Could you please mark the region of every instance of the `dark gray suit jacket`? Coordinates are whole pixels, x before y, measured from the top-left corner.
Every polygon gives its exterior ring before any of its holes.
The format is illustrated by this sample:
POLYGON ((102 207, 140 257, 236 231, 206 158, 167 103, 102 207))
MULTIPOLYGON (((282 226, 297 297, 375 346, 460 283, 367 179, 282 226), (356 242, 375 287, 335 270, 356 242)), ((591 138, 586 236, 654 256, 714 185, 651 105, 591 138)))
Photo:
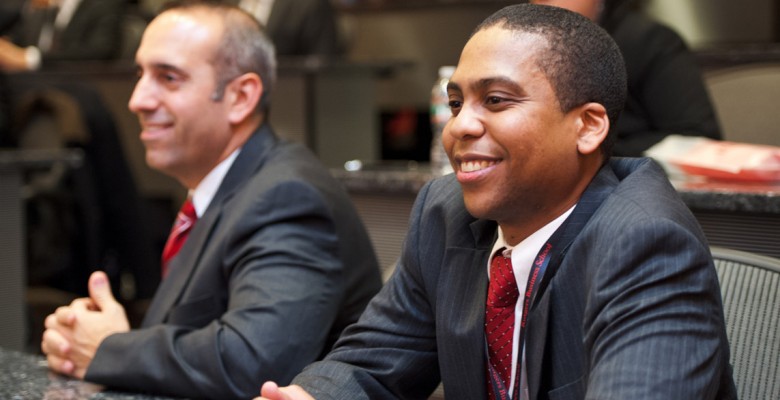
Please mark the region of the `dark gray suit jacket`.
MULTIPOLYGON (((552 259, 542 282, 541 291, 529 313, 526 349, 530 397, 534 399, 727 399, 735 397, 718 282, 706 242, 697 223, 657 165, 648 159, 611 160, 594 178, 567 222, 572 227, 560 242, 567 251, 560 259, 552 259)), ((486 399, 484 311, 487 283, 486 262, 496 237, 496 223, 472 218, 464 207, 460 187, 452 175, 433 181, 422 189, 413 211, 409 233, 395 274, 370 304, 358 323, 347 329, 326 359, 309 367, 293 381, 313 393, 317 399, 424 399, 432 392, 441 379, 447 399, 486 399)))
POLYGON ((124 389, 199 398, 249 398, 258 394, 260 385, 267 380, 289 381, 306 365, 322 357, 345 327, 356 320, 370 299, 380 288, 381 280, 377 261, 366 232, 342 186, 328 172, 305 147, 277 139, 268 126, 263 126, 243 147, 208 208, 195 225, 178 256, 171 260, 168 277, 162 281, 140 330, 109 336, 101 345, 87 372, 86 380, 124 389))
POLYGON ((332 56, 342 55, 346 50, 338 23, 338 17, 329 0, 275 0, 267 24, 267 30, 279 56, 304 56, 309 55, 332 56))
MULTIPOLYGON (((289 56, 306 56, 310 55, 329 56, 339 56, 344 54, 346 50, 343 36, 339 26, 337 13, 329 0, 275 0, 266 24, 266 31, 269 37, 274 44, 277 55, 282 57, 289 56)), ((240 4, 240 0, 227 0, 231 4, 236 5, 240 4)))

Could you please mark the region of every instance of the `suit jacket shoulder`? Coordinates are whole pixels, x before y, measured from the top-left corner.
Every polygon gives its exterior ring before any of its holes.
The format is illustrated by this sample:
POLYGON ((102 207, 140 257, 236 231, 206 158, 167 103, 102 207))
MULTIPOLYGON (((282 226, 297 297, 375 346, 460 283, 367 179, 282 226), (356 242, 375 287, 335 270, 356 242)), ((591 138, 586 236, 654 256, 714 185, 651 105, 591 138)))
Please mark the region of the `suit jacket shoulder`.
POLYGON ((729 354, 718 282, 705 238, 698 224, 657 165, 648 159, 625 159, 612 161, 594 180, 588 191, 608 188, 609 193, 577 235, 551 279, 548 288, 531 310, 528 321, 529 330, 526 344, 531 398, 613 398, 670 399, 713 398, 734 391, 727 359, 729 354))

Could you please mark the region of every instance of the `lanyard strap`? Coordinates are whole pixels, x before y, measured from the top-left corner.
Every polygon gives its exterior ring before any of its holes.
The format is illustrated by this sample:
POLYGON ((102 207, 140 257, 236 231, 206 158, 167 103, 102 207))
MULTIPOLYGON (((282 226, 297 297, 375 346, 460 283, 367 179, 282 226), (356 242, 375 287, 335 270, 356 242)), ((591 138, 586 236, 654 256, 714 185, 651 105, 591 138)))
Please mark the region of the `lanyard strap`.
MULTIPOLYGON (((568 222, 568 218, 553 234, 547 242, 539 251, 533 263, 529 273, 525 293, 523 294, 522 313, 522 318, 520 323, 518 339, 518 350, 519 356, 516 362, 515 375, 515 381, 512 390, 511 399, 518 400, 519 396, 522 367, 522 355, 524 351, 525 329, 529 309, 535 298, 539 289, 539 284, 546 271, 552 257, 553 243, 557 243, 562 235, 568 222)), ((503 400, 509 400, 508 382, 505 383, 489 361, 488 362, 489 379, 493 388, 493 392, 498 399, 503 400)), ((487 355, 487 338, 485 344, 487 355)))

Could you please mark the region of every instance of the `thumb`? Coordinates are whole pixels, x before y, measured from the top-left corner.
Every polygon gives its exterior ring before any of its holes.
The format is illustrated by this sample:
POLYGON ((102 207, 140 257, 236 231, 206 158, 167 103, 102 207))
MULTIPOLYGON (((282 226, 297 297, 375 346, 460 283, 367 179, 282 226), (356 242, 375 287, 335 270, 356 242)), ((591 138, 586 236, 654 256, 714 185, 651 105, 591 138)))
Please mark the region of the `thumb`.
POLYGON ((89 280, 88 287, 90 297, 97 307, 101 310, 114 307, 117 303, 111 291, 111 289, 107 275, 102 271, 97 271, 92 273, 89 280))

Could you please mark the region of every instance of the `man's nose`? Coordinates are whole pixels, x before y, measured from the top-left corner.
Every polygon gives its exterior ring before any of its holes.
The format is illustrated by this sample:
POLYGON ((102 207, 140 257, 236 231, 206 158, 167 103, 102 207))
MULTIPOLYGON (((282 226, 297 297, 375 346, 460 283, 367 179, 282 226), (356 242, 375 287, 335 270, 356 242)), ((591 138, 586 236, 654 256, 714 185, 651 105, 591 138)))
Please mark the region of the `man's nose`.
POLYGON ((130 98, 128 106, 131 112, 136 113, 153 109, 157 106, 158 100, 152 87, 142 76, 137 82, 130 98))

